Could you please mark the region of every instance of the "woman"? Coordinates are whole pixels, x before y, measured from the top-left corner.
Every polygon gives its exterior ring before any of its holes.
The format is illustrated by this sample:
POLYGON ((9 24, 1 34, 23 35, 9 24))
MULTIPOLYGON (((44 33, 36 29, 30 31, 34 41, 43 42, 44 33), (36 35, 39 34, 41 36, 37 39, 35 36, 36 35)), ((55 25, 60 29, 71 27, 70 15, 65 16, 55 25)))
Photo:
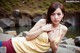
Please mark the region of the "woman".
MULTIPOLYGON (((43 53, 47 51, 48 51, 49 48, 51 48, 53 53, 56 53, 58 46, 61 40, 65 35, 68 29, 67 28, 67 27, 61 24, 60 23, 64 16, 65 12, 64 7, 61 3, 57 2, 56 3, 52 3, 49 8, 47 14, 46 19, 40 19, 34 26, 30 31, 26 32, 26 36, 27 37, 17 37, 13 38, 8 41, 4 42, 2 42, 2 46, 6 46, 7 48, 7 53, 12 53, 10 52, 15 53, 43 53)), ((25 33, 23 34, 24 36, 25 34, 25 33)))

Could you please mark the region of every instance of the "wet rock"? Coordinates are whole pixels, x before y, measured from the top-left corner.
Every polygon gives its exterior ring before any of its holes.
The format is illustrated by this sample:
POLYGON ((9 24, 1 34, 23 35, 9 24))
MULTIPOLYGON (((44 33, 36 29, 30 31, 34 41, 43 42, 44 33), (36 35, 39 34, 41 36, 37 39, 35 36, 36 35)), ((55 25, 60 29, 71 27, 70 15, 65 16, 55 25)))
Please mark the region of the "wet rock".
POLYGON ((64 22, 64 25, 68 27, 70 27, 72 24, 68 22, 64 22))
POLYGON ((0 27, 5 28, 9 27, 5 24, 5 23, 0 20, 0 27))
POLYGON ((0 33, 3 33, 3 30, 1 26, 0 29, 0 33))
MULTIPOLYGON (((78 47, 74 45, 70 45, 64 44, 60 44, 60 47, 68 49, 69 50, 74 52, 72 53, 80 53, 80 47, 78 47)), ((64 51, 64 49, 62 50, 64 51)), ((65 53, 66 52, 64 52, 64 53, 65 53)))
POLYGON ((33 20, 35 23, 39 21, 38 20, 42 19, 41 18, 41 16, 36 16, 33 20))
POLYGON ((70 38, 65 40, 64 40, 60 43, 62 44, 73 45, 75 45, 74 40, 75 39, 70 38))
POLYGON ((13 35, 16 36, 17 35, 16 31, 5 31, 5 34, 13 35))
POLYGON ((15 36, 8 34, 0 34, 0 40, 3 41, 8 40, 13 37, 15 37, 15 36))
POLYGON ((69 49, 61 47, 59 47, 56 53, 75 53, 75 52, 69 49))
POLYGON ((0 53, 6 53, 6 47, 0 47, 0 53))
POLYGON ((2 18, 4 19, 0 19, 0 25, 2 28, 13 27, 15 26, 15 23, 8 18, 2 18))
POLYGON ((36 22, 34 23, 38 22, 38 20, 42 19, 43 17, 44 19, 46 15, 45 14, 39 15, 41 14, 36 14, 34 17, 33 22, 36 22))
POLYGON ((80 47, 80 36, 79 36, 75 38, 74 41, 75 45, 80 47))
POLYGON ((67 37, 63 37, 62 40, 67 40, 68 38, 67 37))
POLYGON ((31 19, 28 17, 22 17, 22 19, 19 19, 19 26, 31 26, 31 19))

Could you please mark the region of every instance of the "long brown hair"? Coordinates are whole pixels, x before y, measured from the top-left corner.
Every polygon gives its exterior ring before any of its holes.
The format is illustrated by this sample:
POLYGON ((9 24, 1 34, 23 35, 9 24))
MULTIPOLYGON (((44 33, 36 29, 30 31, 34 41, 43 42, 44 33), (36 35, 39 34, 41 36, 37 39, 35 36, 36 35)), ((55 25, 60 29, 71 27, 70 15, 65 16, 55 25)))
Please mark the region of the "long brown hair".
POLYGON ((51 18, 50 17, 53 12, 58 8, 60 8, 61 9, 63 14, 65 15, 65 10, 63 4, 58 2, 54 2, 56 3, 53 3, 49 6, 46 17, 46 23, 51 23, 51 18))

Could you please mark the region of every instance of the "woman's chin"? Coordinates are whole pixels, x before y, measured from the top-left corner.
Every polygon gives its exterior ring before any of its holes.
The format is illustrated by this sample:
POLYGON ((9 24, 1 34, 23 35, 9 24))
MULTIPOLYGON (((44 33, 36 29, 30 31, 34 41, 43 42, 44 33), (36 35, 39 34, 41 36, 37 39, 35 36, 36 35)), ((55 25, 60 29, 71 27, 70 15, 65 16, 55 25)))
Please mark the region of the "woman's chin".
POLYGON ((56 25, 57 25, 60 23, 58 22, 53 23, 56 25))

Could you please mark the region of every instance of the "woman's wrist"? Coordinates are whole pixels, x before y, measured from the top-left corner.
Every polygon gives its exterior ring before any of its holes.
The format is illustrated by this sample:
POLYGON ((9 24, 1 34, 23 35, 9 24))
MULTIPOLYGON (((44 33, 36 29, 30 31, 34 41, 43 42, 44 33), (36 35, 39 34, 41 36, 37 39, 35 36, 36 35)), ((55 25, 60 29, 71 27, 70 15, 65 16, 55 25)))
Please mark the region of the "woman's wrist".
POLYGON ((42 32, 45 31, 43 27, 40 28, 42 32))

